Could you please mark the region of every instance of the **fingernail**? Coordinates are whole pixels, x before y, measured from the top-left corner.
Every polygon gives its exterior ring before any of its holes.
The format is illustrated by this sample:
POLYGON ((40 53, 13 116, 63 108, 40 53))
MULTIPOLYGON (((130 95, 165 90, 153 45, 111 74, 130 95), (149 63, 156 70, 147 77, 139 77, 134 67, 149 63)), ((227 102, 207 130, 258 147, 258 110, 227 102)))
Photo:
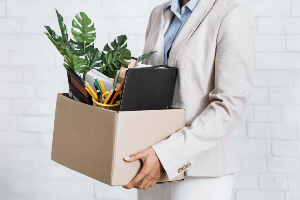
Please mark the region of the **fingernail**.
POLYGON ((123 158, 127 161, 130 161, 131 159, 131 157, 130 156, 123 158))

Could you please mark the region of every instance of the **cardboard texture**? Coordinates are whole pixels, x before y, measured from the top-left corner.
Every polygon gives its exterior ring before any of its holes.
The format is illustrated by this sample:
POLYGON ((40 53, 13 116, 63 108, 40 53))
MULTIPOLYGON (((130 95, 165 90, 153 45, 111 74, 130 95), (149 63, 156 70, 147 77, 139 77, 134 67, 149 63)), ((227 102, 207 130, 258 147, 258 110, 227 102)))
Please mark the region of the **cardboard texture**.
MULTIPOLYGON (((57 98, 51 160, 56 162, 78 172, 88 176, 111 186, 116 186, 127 185, 138 173, 143 165, 140 160, 128 163, 122 159, 125 157, 131 155, 147 148, 161 141, 185 126, 185 114, 184 109, 176 108, 161 110, 129 111, 113 111, 96 107, 72 100, 58 93, 57 98)), ((171 181, 178 181, 183 180, 183 173, 182 173, 171 181)), ((166 182, 169 180, 163 176, 158 182, 166 182)))

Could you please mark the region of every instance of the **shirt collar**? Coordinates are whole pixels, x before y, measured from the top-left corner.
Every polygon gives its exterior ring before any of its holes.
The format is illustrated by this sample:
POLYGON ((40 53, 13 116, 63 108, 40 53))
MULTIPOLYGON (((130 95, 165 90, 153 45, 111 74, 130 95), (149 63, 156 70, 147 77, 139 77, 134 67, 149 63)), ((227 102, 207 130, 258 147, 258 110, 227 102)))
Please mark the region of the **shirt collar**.
MULTIPOLYGON (((164 8, 166 9, 170 6, 171 6, 171 10, 175 13, 175 12, 180 13, 180 3, 179 1, 181 0, 171 0, 170 3, 164 8)), ((189 11, 193 11, 199 1, 200 0, 191 0, 184 6, 186 6, 191 10, 189 11)))

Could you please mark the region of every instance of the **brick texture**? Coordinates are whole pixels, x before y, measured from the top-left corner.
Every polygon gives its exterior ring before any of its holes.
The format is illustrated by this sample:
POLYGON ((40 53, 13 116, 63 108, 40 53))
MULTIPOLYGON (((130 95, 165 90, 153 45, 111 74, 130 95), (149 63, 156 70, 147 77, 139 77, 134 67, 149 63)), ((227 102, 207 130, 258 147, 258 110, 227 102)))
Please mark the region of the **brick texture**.
MULTIPOLYGON (((57 92, 68 92, 68 87, 65 70, 62 65, 63 58, 44 34, 44 25, 50 26, 55 32, 60 34, 55 12, 55 7, 65 19, 70 37, 72 20, 77 13, 83 11, 94 21, 97 34, 95 45, 99 49, 119 35, 124 34, 128 35, 128 47, 135 57, 141 55, 145 43, 144 38, 149 15, 153 8, 166 0, 24 0, 0 0, 0 67, 1 71, 0 82, 0 199, 7 200, 131 200, 137 200, 136 189, 126 190, 121 187, 110 187, 97 181, 51 161, 51 147, 56 98, 57 92)), ((300 0, 235 0, 239 3, 251 8, 256 18, 256 63, 254 81, 254 89, 244 116, 232 133, 234 138, 242 171, 235 174, 235 179, 232 200, 300 200, 300 0)))

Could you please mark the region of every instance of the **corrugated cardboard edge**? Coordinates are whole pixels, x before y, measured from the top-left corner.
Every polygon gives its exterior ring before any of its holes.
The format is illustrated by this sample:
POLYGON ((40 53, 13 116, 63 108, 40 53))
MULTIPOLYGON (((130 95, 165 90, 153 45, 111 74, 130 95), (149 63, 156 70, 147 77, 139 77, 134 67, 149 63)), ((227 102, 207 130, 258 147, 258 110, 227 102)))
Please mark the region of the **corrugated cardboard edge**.
POLYGON ((117 112, 117 115, 115 119, 116 119, 114 133, 113 133, 114 135, 113 150, 112 167, 111 172, 111 185, 114 185, 115 183, 115 168, 116 152, 117 138, 119 117, 119 112, 117 112))

